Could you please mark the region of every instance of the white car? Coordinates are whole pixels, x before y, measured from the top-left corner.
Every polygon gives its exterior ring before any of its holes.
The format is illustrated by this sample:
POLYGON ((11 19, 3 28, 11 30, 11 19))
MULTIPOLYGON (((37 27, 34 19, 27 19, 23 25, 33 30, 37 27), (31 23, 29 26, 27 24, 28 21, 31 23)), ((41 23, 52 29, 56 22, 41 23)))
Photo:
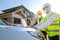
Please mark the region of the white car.
MULTIPOLYGON (((32 30, 30 28, 24 28, 24 27, 12 27, 12 26, 5 26, 5 27, 3 25, 0 25, 0 40, 40 40, 36 37, 28 32, 27 32, 27 29, 28 31, 32 30), (29 30, 28 30, 29 29, 29 30)), ((33 29, 34 30, 34 29, 33 29)))

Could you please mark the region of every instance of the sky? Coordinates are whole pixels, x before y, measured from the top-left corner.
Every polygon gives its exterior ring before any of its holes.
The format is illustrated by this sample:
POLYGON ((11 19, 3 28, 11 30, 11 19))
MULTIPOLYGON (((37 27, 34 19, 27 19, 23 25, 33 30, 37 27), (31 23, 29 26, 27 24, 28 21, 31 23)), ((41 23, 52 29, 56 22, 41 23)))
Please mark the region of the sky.
MULTIPOLYGON (((43 10, 42 9, 44 4, 46 3, 50 3, 51 5, 51 9, 52 11, 60 14, 60 0, 0 0, 0 13, 2 9, 3 10, 8 9, 10 8, 18 6, 23 5, 29 10, 33 12, 34 14, 38 14, 37 13, 40 9, 43 13, 43 10)), ((44 13, 43 17, 45 15, 44 13)))

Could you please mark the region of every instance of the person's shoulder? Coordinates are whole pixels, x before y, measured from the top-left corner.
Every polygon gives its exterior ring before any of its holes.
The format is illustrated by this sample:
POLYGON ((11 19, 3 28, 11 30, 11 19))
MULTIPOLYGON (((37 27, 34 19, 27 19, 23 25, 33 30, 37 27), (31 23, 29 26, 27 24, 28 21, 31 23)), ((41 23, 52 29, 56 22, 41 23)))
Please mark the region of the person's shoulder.
POLYGON ((53 13, 57 13, 55 12, 50 12, 53 13))
POLYGON ((51 15, 56 15, 58 13, 54 12, 50 12, 53 14, 51 15))

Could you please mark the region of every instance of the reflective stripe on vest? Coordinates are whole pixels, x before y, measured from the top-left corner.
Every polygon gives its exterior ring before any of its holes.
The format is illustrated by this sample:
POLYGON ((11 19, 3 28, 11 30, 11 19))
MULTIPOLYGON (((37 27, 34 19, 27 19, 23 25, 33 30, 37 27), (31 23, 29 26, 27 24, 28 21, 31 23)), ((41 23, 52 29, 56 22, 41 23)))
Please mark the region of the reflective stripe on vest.
POLYGON ((48 25, 51 26, 60 26, 60 24, 50 24, 52 25, 48 25))
POLYGON ((48 32, 59 32, 59 30, 48 30, 48 32))

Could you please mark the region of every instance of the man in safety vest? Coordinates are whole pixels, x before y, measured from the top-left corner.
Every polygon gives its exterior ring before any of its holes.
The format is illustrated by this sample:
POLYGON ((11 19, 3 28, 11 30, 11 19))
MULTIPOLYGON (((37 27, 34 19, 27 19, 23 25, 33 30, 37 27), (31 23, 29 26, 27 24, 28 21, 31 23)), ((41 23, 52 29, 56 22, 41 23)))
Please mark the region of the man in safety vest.
MULTIPOLYGON (((38 11, 37 15, 38 21, 37 19, 37 23, 38 25, 43 18, 42 15, 42 12, 40 11, 38 11)), ((46 39, 46 31, 40 31, 41 35, 40 33, 41 37, 44 36, 46 39)), ((38 34, 39 34, 39 33, 38 32, 38 34)))
POLYGON ((49 22, 45 24, 49 24, 45 27, 45 29, 48 35, 49 39, 50 40, 59 40, 60 33, 59 30, 60 29, 59 24, 60 26, 59 19, 60 17, 58 16, 60 15, 53 12, 51 12, 51 5, 48 3, 47 3, 43 5, 43 9, 46 14, 47 12, 47 16, 44 18, 44 22, 49 22), (49 21, 49 19, 50 19, 50 20, 49 21))
POLYGON ((37 28, 37 29, 41 29, 46 31, 49 38, 49 40, 59 40, 60 32, 59 33, 60 26, 59 28, 60 24, 60 19, 59 21, 60 17, 58 14, 57 14, 51 11, 51 5, 48 3, 47 3, 43 5, 43 11, 48 15, 44 18, 43 18, 41 22, 37 25, 36 24, 37 28))

